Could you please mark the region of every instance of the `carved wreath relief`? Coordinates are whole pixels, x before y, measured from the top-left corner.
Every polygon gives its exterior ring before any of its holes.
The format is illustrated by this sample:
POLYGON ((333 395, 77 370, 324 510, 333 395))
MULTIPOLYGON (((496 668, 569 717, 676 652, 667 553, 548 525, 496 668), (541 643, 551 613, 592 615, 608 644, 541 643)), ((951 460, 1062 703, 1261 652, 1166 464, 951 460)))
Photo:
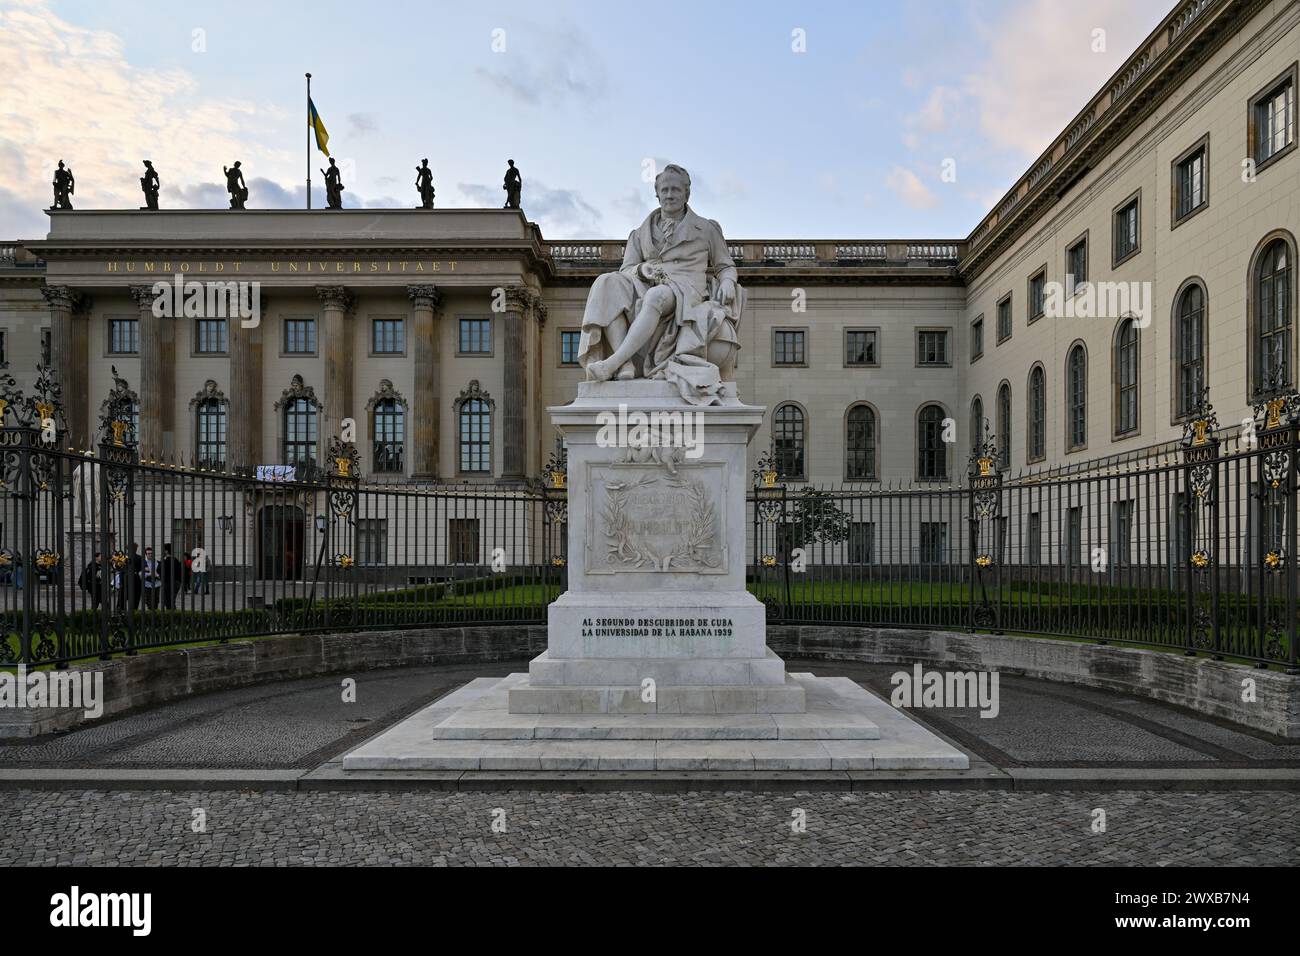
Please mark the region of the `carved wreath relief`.
POLYGON ((726 561, 722 523, 718 506, 722 492, 719 468, 675 465, 670 469, 662 463, 594 465, 591 477, 595 520, 588 524, 588 571, 593 572, 677 572, 724 573, 726 561))

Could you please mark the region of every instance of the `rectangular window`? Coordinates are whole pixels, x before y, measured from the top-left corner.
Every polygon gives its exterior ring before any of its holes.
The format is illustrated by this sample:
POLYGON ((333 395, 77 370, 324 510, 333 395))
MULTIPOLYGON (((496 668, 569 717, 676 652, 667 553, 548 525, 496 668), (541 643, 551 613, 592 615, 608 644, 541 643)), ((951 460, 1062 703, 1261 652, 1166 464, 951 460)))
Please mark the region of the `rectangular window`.
POLYGON ((878 334, 877 330, 855 329, 847 329, 845 333, 845 366, 877 366, 879 362, 877 351, 877 338, 878 334))
POLYGON ((285 319, 284 324, 284 353, 289 354, 315 354, 317 349, 316 338, 316 320, 311 317, 301 319, 285 319))
POLYGON ((485 318, 461 318, 458 325, 458 353, 464 355, 482 355, 491 354, 492 350, 491 331, 491 319, 485 318))
POLYGON ((1177 225, 1206 206, 1208 201, 1207 175, 1208 161, 1208 135, 1176 160, 1173 165, 1173 225, 1177 225))
POLYGON ((849 534, 847 542, 847 559, 849 564, 856 565, 873 564, 875 559, 874 552, 875 528, 874 522, 851 522, 849 526, 849 534))
POLYGON ((1292 64, 1284 76, 1252 100, 1248 122, 1253 134, 1251 138, 1251 153, 1258 167, 1262 167, 1293 145, 1296 140, 1296 65, 1292 64))
POLYGON ((134 318, 109 319, 109 354, 138 354, 139 350, 138 319, 134 318))
POLYGON ((364 566, 378 566, 386 564, 387 552, 387 519, 369 518, 360 518, 356 520, 357 536, 357 562, 364 566))
POLYGON ((1112 226, 1113 238, 1113 265, 1116 266, 1138 252, 1140 244, 1140 198, 1135 196, 1115 210, 1112 226))
POLYGON ((41 341, 40 343, 41 365, 48 366, 52 364, 52 332, 50 328, 46 327, 41 329, 41 341))
POLYGON ((1130 564, 1135 505, 1134 500, 1113 501, 1112 510, 1112 536, 1110 560, 1113 568, 1125 567, 1130 564))
POLYGON ((376 354, 401 354, 405 353, 404 318, 385 318, 383 319, 374 319, 372 323, 372 352, 376 354))
POLYGON ((195 319, 195 333, 194 352, 200 354, 225 354, 228 350, 228 330, 227 319, 195 319))
POLYGON ((1080 562, 1082 547, 1082 508, 1078 507, 1068 508, 1066 537, 1063 543, 1064 548, 1063 561, 1067 566, 1077 566, 1080 562))
POLYGON ((971 353, 970 360, 972 363, 981 357, 983 353, 983 330, 984 320, 982 315, 973 321, 971 325, 971 353))
POLYGON ((939 564, 944 562, 946 550, 946 536, 947 526, 946 522, 921 522, 919 527, 920 541, 919 559, 922 564, 939 564))
POLYGON ((1066 264, 1067 281, 1066 286, 1066 293, 1071 295, 1088 282, 1088 260, 1087 237, 1083 236, 1067 249, 1066 264))
POLYGON ((918 365, 948 365, 948 334, 946 330, 917 330, 918 365))
POLYGON ((0 367, 6 367, 8 364, 8 342, 7 329, 0 329, 0 367))
POLYGON ((775 330, 773 334, 773 365, 794 365, 801 366, 805 364, 805 332, 801 330, 775 330))
POLYGON ((1029 324, 1042 317, 1045 310, 1045 270, 1041 270, 1029 279, 1028 286, 1027 315, 1029 324))
POLYGON ((578 359, 580 338, 581 334, 579 330, 564 329, 560 331, 560 364, 566 366, 577 366, 579 363, 578 359))
POLYGON ((448 518, 448 561, 453 564, 479 564, 479 518, 448 518))
POLYGON ((997 344, 999 344, 1012 336, 1012 300, 1010 294, 997 303, 997 344))

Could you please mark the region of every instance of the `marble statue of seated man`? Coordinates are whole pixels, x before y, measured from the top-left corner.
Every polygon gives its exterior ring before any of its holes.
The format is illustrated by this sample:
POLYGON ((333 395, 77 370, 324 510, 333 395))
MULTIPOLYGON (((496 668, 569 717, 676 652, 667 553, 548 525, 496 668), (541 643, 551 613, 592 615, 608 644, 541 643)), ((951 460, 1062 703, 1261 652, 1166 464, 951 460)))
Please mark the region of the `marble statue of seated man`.
POLYGON ((706 405, 718 402, 721 382, 734 380, 734 366, 739 343, 737 332, 745 296, 719 224, 696 215, 689 207, 690 179, 686 169, 670 163, 654 180, 660 205, 629 237, 620 271, 597 277, 586 301, 577 361, 586 369, 588 379, 599 381, 644 378, 671 381, 688 403, 706 405))

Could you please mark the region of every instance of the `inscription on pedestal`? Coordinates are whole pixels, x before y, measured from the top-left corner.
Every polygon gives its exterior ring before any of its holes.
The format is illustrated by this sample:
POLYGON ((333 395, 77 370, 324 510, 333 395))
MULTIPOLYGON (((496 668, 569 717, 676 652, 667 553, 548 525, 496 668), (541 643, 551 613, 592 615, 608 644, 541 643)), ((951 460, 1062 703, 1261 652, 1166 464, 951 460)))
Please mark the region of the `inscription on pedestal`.
POLYGON ((671 469, 659 464, 611 463, 589 465, 589 510, 585 548, 588 573, 655 572, 727 573, 726 522, 726 495, 720 463, 677 464, 671 469))
POLYGON ((730 617, 696 618, 681 618, 669 617, 631 618, 587 618, 582 621, 581 634, 583 638, 655 637, 670 638, 729 638, 733 636, 734 624, 730 617))

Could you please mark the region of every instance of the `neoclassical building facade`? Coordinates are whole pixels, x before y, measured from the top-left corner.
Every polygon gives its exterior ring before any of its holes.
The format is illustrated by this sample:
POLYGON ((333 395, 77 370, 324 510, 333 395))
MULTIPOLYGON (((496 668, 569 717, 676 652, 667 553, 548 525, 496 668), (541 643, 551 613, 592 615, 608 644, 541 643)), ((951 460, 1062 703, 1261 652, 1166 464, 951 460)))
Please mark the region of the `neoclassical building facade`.
MULTIPOLYGON (((960 476, 985 421, 1010 472, 1080 466, 1172 443, 1206 391, 1225 426, 1243 420, 1259 397, 1297 385, 1297 238, 1300 234, 1300 159, 1296 154, 1300 4, 1292 0, 1191 0, 1178 5, 966 238, 945 240, 728 240, 748 295, 737 375, 743 400, 769 409, 751 453, 771 450, 787 480, 856 485, 948 481, 960 476)), ((368 481, 508 484, 536 477, 559 442, 545 409, 570 401, 583 374, 575 360, 583 304, 594 276, 618 267, 622 240, 551 241, 517 209, 365 210, 338 211, 100 210, 52 213, 48 236, 0 245, 0 346, 7 371, 27 387, 39 362, 60 370, 73 447, 90 448, 98 409, 118 373, 138 395, 138 438, 143 457, 215 469, 303 463, 320 457, 330 437, 353 427, 368 481), (255 283, 258 315, 155 314, 153 282, 255 283)))

